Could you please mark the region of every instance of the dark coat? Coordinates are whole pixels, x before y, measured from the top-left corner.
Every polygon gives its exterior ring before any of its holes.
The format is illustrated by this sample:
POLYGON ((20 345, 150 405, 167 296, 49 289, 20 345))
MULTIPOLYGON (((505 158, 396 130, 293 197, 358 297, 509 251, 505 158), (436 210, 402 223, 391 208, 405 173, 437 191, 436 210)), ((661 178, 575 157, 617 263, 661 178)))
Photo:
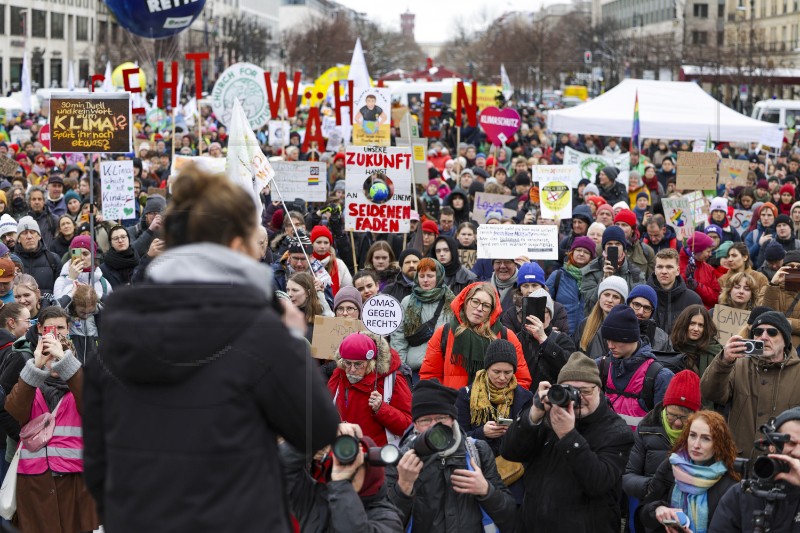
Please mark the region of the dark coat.
POLYGON ((668 290, 663 289, 657 279, 656 274, 652 274, 648 280, 647 284, 655 290, 658 298, 658 304, 652 319, 656 321, 657 326, 669 334, 672 332, 672 326, 678 315, 690 305, 702 305, 703 301, 697 293, 687 287, 685 281, 681 276, 677 276, 672 289, 668 290))
POLYGON ((35 250, 31 252, 25 251, 19 243, 15 246, 14 253, 21 259, 23 267, 25 273, 32 275, 36 280, 40 290, 44 293, 52 293, 54 288, 55 281, 60 274, 61 268, 61 262, 60 258, 46 248, 44 240, 41 240, 35 250))
MULTIPOLYGON (((497 471, 495 457, 487 442, 475 439, 474 443, 480 457, 476 460, 489 484, 489 491, 486 497, 479 498, 472 495, 455 493, 449 479, 454 470, 466 468, 465 441, 468 437, 461 431, 461 445, 450 456, 442 458, 435 454, 425 458, 423 468, 413 488, 412 496, 406 496, 397 485, 398 474, 395 466, 386 467, 386 485, 390 499, 399 509, 404 528, 408 526, 408 520, 414 518, 411 533, 483 533, 481 508, 491 517, 500 531, 513 531, 516 504, 509 490, 504 484, 497 471)), ((400 449, 405 452, 413 427, 401 438, 400 449)))
POLYGON ((121 286, 129 285, 133 276, 135 269, 134 267, 128 270, 118 270, 113 268, 106 263, 100 264, 100 269, 103 274, 103 276, 108 282, 113 289, 121 286))
POLYGON ((285 327, 265 294, 248 285, 207 283, 200 289, 195 285, 149 283, 116 291, 109 297, 104 314, 104 340, 97 358, 86 366, 84 433, 86 481, 108 531, 138 532, 157 527, 165 531, 289 531, 288 506, 277 456, 277 435, 309 454, 333 441, 339 418, 314 362, 308 357, 305 341, 296 339, 285 327))
MULTIPOLYGON (((764 511, 766 500, 745 491, 738 483, 728 490, 721 498, 709 526, 709 533, 726 533, 733 532, 750 533, 754 531, 753 522, 754 510, 764 511)), ((800 533, 800 523, 795 518, 800 509, 800 488, 788 484, 786 490, 787 495, 786 499, 778 501, 774 508, 770 522, 772 533, 800 533)))
MULTIPOLYGON (((604 268, 605 259, 602 255, 582 268, 582 280, 580 292, 585 304, 584 309, 587 317, 589 315, 597 302, 599 297, 598 292, 598 288, 604 277, 603 266, 604 268)), ((638 285, 645 283, 646 279, 644 272, 630 262, 627 257, 614 275, 621 277, 627 282, 629 290, 638 285)))
MULTIPOLYGON (((675 482, 672 467, 667 457, 658 468, 652 480, 648 494, 638 511, 639 517, 647 532, 658 532, 665 530, 655 518, 656 509, 660 506, 671 506, 671 495, 675 482)), ((707 491, 708 505, 708 516, 710 524, 721 499, 732 486, 737 485, 737 481, 730 474, 726 474, 707 491)), ((727 531, 742 531, 739 529, 731 529, 727 531)))
POLYGON ((387 284, 381 292, 381 293, 390 295, 402 302, 403 299, 411 294, 413 286, 413 282, 407 282, 401 271, 397 275, 394 282, 387 284))
POLYGON ((658 468, 670 454, 671 446, 669 439, 661 421, 663 405, 659 403, 655 408, 644 417, 634 433, 634 444, 629 457, 625 473, 622 479, 622 487, 627 495, 642 501, 648 493, 651 481, 658 468))
POLYGON ((599 194, 603 198, 612 206, 621 201, 628 203, 630 200, 628 192, 624 184, 615 181, 608 189, 598 184, 599 194))
POLYGON ((605 533, 619 531, 621 517, 619 499, 621 492, 621 479, 633 440, 632 431, 612 410, 606 401, 601 400, 598 409, 590 415, 577 419, 575 429, 559 439, 545 420, 535 427, 529 420, 529 410, 525 410, 509 428, 502 445, 502 457, 512 461, 522 461, 525 465, 525 500, 518 514, 517 531, 532 532, 568 531, 572 533, 591 532, 605 533))
MULTIPOLYGON (((487 442, 495 456, 500 456, 500 451, 502 438, 487 438, 484 433, 483 426, 476 426, 471 423, 470 396, 471 387, 467 386, 459 390, 458 397, 456 401, 456 407, 458 411, 458 422, 463 431, 470 437, 487 442)), ((518 385, 514 392, 514 396, 510 411, 508 418, 514 419, 524 410, 530 407, 534 394, 518 385)))
POLYGON ((58 230, 58 217, 51 213, 46 204, 44 209, 38 213, 31 210, 27 214, 33 218, 37 223, 39 225, 41 238, 46 248, 49 248, 52 243, 55 239, 56 233, 58 230))
MULTIPOLYGON (((504 303, 511 302, 506 309, 506 305, 502 305, 504 310, 500 321, 508 328, 517 333, 522 330, 522 325, 518 316, 519 312, 515 302, 517 298, 522 298, 515 289, 508 292, 504 303)), ((570 330, 566 307, 558 302, 554 302, 554 316, 551 322, 551 327, 563 333, 568 334, 570 330)))

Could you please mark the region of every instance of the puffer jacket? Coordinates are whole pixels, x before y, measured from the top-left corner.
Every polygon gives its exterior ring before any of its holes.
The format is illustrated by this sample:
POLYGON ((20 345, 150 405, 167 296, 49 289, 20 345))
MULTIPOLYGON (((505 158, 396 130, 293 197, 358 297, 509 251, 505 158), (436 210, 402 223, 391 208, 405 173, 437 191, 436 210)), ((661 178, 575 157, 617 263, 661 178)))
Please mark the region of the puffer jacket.
POLYGON ((612 206, 619 202, 628 202, 628 192, 624 184, 615 181, 606 188, 598 184, 600 196, 606 200, 612 206))
POLYGON ((728 424, 730 428, 740 456, 749 457, 753 449, 753 444, 759 427, 785 410, 800 404, 800 360, 795 350, 791 349, 789 355, 784 361, 777 363, 768 363, 748 358, 741 358, 732 363, 724 361, 721 354, 713 359, 701 378, 701 391, 703 400, 723 405, 731 403, 728 424))
POLYGON ((565 269, 561 268, 551 273, 546 282, 547 289, 555 303, 563 305, 566 311, 569 328, 565 333, 574 332, 585 315, 584 316, 585 303, 577 282, 565 269))
MULTIPOLYGON (((733 532, 750 533, 754 531, 753 522, 753 517, 756 510, 764 511, 766 500, 746 491, 741 485, 735 485, 727 491, 720 501, 708 528, 709 533, 726 533, 733 532)), ((796 518, 800 508, 800 488, 792 485, 785 485, 786 499, 777 501, 773 511, 770 531, 774 533, 800 533, 800 522, 796 518)))
MULTIPOLYGON (((706 308, 709 309, 713 308, 718 302, 721 291, 718 279, 719 277, 713 267, 706 262, 696 262, 696 265, 693 277, 697 284, 694 290, 701 298, 706 308)), ((688 278, 687 269, 690 258, 684 247, 679 253, 680 269, 681 275, 686 282, 688 278)))
POLYGON ((647 495, 651 481, 661 463, 668 457, 671 451, 671 444, 662 423, 663 404, 659 403, 653 410, 648 413, 640 423, 634 433, 634 442, 622 480, 622 488, 626 494, 641 501, 647 495))
POLYGON ((60 258, 47 249, 43 241, 40 241, 36 249, 31 252, 25 251, 20 243, 16 245, 14 252, 22 261, 24 272, 31 275, 36 279, 39 289, 44 293, 52 293, 61 268, 61 263, 60 258))
MULTIPOLYGON (((406 364, 414 371, 419 371, 425 357, 428 345, 426 343, 413 347, 408 344, 404 331, 404 322, 402 322, 399 328, 392 333, 390 341, 392 348, 396 349, 402 362, 406 364)), ((432 302, 430 303, 422 303, 422 307, 420 315, 422 324, 433 318, 439 302, 432 302)), ((435 329, 438 329, 450 320, 452 316, 452 311, 448 306, 443 306, 435 325, 435 329)), ((401 300, 401 306, 403 310, 403 317, 407 316, 407 310, 412 296, 407 296, 401 300)))
MULTIPOLYGON (((398 437, 403 434, 411 423, 411 392, 407 381, 399 370, 401 363, 400 357, 395 350, 391 349, 387 341, 381 337, 370 333, 364 333, 374 340, 378 348, 375 372, 369 373, 356 383, 350 383, 344 370, 337 367, 328 382, 328 387, 340 416, 343 421, 360 425, 364 435, 373 439, 379 447, 388 444, 387 430, 398 437), (383 396, 386 382, 394 372, 394 382, 392 395, 388 404, 384 396, 382 406, 375 413, 369 405, 370 394, 375 390, 383 396)), ((334 355, 337 362, 341 359, 338 349, 334 355)))
POLYGON ((684 279, 680 276, 676 277, 675 283, 671 289, 667 290, 663 289, 654 274, 649 277, 648 283, 656 292, 658 299, 658 304, 653 317, 658 327, 668 333, 671 333, 673 324, 678 315, 690 305, 703 304, 702 300, 698 294, 687 287, 684 279))
MULTIPOLYGON (((413 518, 411 533, 483 533, 481 508, 489 515, 500 531, 513 531, 516 511, 516 505, 509 490, 502 481, 497 471, 494 454, 488 444, 480 439, 473 442, 480 458, 475 459, 489 485, 489 492, 485 497, 479 498, 472 495, 458 493, 453 490, 450 479, 452 471, 466 468, 465 442, 468 437, 454 424, 453 431, 458 431, 460 442, 454 451, 444 457, 434 454, 423 459, 423 466, 410 497, 405 495, 397 485, 398 474, 396 466, 386 466, 386 484, 390 501, 398 507, 405 530, 413 518)), ((399 444, 402 452, 409 448, 409 440, 414 431, 410 428, 399 444)))
MULTIPOLYGON (((603 267, 606 260, 602 255, 581 269, 583 277, 580 291, 584 301, 584 311, 587 316, 592 310, 599 297, 597 290, 604 277, 603 267)), ((629 290, 638 285, 645 283, 646 278, 643 272, 637 267, 631 264, 626 257, 622 265, 614 275, 621 277, 627 282, 629 290)))
MULTIPOLYGON (((442 338, 444 326, 439 326, 427 345, 427 351, 420 370, 420 379, 427 379, 438 378, 445 386, 455 389, 468 385, 469 377, 465 368, 452 359, 452 350, 455 338, 455 330, 450 326, 445 344, 445 353, 442 352, 442 338)), ((522 387, 530 389, 531 383, 531 378, 520 343, 514 332, 506 329, 506 339, 514 345, 517 355, 517 370, 515 374, 518 382, 522 387)), ((466 296, 470 290, 464 290, 455 298, 451 304, 453 315, 458 323, 462 324, 461 311, 466 304, 466 296)), ((502 312, 499 306, 492 311, 489 321, 493 325, 499 320, 502 312)), ((498 332, 498 338, 503 338, 503 332, 498 332)), ((498 294, 495 300, 499 300, 498 294)), ((470 289, 471 285, 465 289, 470 289)))
POLYGON ((632 432, 620 417, 616 415, 605 400, 601 398, 599 406, 591 415, 577 418, 575 428, 559 440, 546 420, 535 426, 530 423, 529 410, 523 411, 511 425, 504 438, 501 447, 503 457, 512 461, 522 461, 525 465, 524 481, 526 492, 518 517, 516 531, 533 533, 562 531, 573 533, 607 533, 620 530, 620 509, 621 479, 633 441, 632 432))

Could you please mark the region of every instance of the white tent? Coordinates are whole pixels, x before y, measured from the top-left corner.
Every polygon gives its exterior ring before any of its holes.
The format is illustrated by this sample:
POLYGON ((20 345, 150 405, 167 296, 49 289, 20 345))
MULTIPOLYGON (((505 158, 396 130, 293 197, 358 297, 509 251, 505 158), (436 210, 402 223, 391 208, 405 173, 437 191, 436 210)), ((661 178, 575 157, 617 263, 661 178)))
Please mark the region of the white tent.
POLYGON ((729 108, 717 101, 696 84, 692 82, 653 81, 634 79, 626 79, 612 89, 587 103, 568 109, 550 111, 547 116, 548 129, 553 132, 628 137, 632 135, 635 97, 638 89, 640 128, 640 139, 648 138, 689 140, 706 139, 710 135, 712 140, 732 142, 758 142, 778 130, 776 125, 752 119, 729 108))

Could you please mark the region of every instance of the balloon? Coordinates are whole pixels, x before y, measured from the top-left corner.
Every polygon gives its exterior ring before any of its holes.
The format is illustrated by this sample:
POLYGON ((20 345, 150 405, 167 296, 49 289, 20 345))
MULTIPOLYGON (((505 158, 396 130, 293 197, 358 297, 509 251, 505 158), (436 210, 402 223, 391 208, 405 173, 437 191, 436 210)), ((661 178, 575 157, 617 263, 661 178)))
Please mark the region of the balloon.
POLYGON ((165 38, 176 34, 188 28, 201 12, 207 0, 104 0, 107 6, 115 16, 119 24, 129 31, 142 37, 154 39, 165 38))
MULTIPOLYGON (((139 73, 138 77, 139 85, 142 89, 146 88, 146 79, 144 71, 133 63, 129 62, 121 64, 115 68, 112 74, 112 83, 114 87, 123 88, 124 84, 123 71, 130 69, 138 69, 139 73)), ((136 87, 136 76, 132 75, 129 75, 129 83, 132 87, 136 87)))

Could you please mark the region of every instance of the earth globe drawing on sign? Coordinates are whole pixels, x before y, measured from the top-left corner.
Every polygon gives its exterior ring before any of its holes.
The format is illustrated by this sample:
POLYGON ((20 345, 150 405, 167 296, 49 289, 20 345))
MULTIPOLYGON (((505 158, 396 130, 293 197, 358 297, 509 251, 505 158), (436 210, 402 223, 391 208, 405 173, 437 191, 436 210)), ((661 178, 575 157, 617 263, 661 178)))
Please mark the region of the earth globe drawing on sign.
POLYGON ((393 197, 394 187, 392 181, 384 174, 379 172, 368 177, 363 184, 363 191, 367 199, 377 204, 382 204, 387 202, 393 197))
POLYGON ((234 100, 238 98, 246 115, 250 119, 256 116, 261 112, 265 105, 264 90, 256 81, 248 78, 240 78, 232 83, 226 89, 222 97, 222 101, 224 109, 222 122, 229 125, 234 104, 234 100))

